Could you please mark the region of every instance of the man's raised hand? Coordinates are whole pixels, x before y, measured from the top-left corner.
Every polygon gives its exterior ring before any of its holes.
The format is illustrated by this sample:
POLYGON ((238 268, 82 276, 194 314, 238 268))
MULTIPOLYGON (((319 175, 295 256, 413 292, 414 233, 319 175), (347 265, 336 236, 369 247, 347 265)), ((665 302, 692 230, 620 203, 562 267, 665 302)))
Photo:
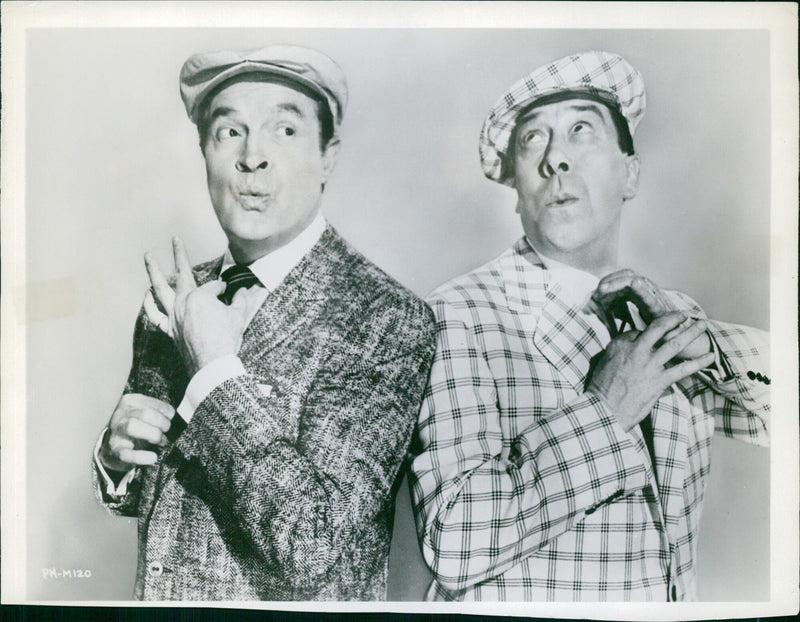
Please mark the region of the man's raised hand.
MULTIPOLYGON (((636 306, 643 321, 648 325, 656 319, 676 311, 675 305, 663 290, 651 280, 628 269, 623 269, 610 274, 602 278, 592 296, 592 300, 605 310, 613 312, 616 305, 629 301, 636 306)), ((681 351, 676 354, 676 360, 689 360, 694 359, 712 350, 711 340, 708 333, 704 331, 681 351)), ((677 327, 672 334, 665 335, 667 340, 678 334, 677 327)))
POLYGON ((215 359, 238 352, 247 320, 263 300, 264 289, 256 287, 238 291, 229 307, 216 298, 225 290, 225 284, 220 280, 211 281, 199 287, 195 281, 190 262, 182 241, 176 237, 173 241, 174 260, 176 269, 175 289, 171 287, 159 266, 149 253, 145 255, 146 266, 153 290, 146 293, 144 304, 145 312, 150 320, 173 339, 191 375, 215 359))
POLYGON ((688 319, 682 313, 671 312, 654 319, 644 331, 628 331, 613 339, 597 360, 586 389, 601 400, 626 431, 638 424, 650 411, 658 398, 672 384, 701 370, 715 359, 712 351, 668 367, 671 361, 691 343, 704 333, 706 326, 702 320, 693 321, 687 326, 681 326, 688 319))

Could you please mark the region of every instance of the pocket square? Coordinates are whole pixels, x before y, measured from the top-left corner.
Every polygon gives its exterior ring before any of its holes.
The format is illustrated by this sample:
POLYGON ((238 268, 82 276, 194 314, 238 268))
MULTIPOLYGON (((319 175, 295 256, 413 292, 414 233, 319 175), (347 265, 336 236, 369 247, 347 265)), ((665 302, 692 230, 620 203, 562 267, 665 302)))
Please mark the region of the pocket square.
POLYGON ((272 385, 258 383, 257 385, 259 389, 265 397, 271 397, 273 393, 273 389, 272 385))

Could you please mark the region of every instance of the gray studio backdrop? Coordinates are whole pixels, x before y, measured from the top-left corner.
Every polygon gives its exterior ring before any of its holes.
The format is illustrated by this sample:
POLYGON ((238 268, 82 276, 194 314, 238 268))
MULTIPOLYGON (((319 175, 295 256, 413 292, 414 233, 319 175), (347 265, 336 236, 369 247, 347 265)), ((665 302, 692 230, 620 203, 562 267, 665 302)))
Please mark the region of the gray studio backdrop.
MULTIPOLYGON (((134 520, 110 516, 95 502, 89 483, 92 446, 120 396, 130 361, 132 328, 147 282, 141 256, 151 249, 165 268, 170 266, 170 235, 181 234, 195 263, 221 254, 225 243, 210 207, 195 129, 186 118, 178 93, 178 71, 186 56, 201 50, 256 47, 279 42, 313 46, 336 58, 347 74, 351 90, 338 167, 323 199, 326 217, 368 257, 422 297, 439 284, 496 256, 520 235, 513 191, 482 177, 476 140, 485 114, 507 87, 534 67, 571 52, 597 48, 619 52, 644 73, 649 107, 635 139, 642 161, 640 194, 625 210, 623 261, 663 285, 689 292, 715 318, 769 328, 769 35, 764 31, 594 30, 309 30, 119 29, 29 30, 27 68, 27 534, 27 578, 29 599, 130 599, 137 551, 134 520), (52 579, 47 569, 82 570, 83 577, 52 579)), ((717 437, 700 543, 699 594, 703 600, 757 600, 769 597, 769 452, 717 437)), ((401 486, 390 563, 390 600, 420 600, 429 580, 414 533, 408 486, 401 486)))

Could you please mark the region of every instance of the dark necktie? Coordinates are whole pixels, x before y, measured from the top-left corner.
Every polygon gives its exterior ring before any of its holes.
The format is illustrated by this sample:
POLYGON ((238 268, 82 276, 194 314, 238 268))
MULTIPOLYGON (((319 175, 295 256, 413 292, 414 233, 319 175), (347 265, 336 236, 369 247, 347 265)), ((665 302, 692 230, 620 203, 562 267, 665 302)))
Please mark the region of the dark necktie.
POLYGON ((218 298, 227 305, 230 305, 236 292, 242 288, 248 288, 254 285, 260 284, 259 280, 248 267, 237 265, 233 265, 222 273, 221 278, 226 282, 226 289, 218 298))

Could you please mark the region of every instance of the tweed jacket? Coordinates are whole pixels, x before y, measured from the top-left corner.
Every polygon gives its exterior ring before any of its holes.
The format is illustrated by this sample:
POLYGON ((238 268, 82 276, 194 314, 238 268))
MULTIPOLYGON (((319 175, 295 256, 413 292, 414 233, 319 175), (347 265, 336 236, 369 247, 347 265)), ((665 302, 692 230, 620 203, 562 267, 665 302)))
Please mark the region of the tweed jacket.
MULTIPOLYGON (((434 347, 433 318, 428 307, 349 246, 329 225, 317 243, 269 296, 246 329, 239 355, 247 374, 224 381, 200 403, 185 430, 160 451, 156 466, 139 468, 124 497, 109 497, 94 477, 97 493, 112 513, 138 517, 139 554, 134 597, 147 600, 376 600, 385 598, 387 563, 393 517, 393 488, 413 430, 434 347)), ((133 364, 124 392, 142 393, 178 406, 189 380, 174 344, 140 313, 135 330, 133 364)), ((223 258, 196 267, 198 284, 218 277, 223 258)))
MULTIPOLYGON (((426 562, 435 575, 427 598, 451 600, 681 600, 694 598, 697 536, 714 430, 757 444, 767 444, 768 386, 766 336, 758 330, 709 321, 709 329, 728 377, 707 369, 670 387, 651 409, 655 466, 638 425, 627 433, 598 399, 583 390, 591 359, 607 346, 587 322, 579 308, 569 301, 524 237, 496 260, 439 288, 428 298, 437 320, 437 348, 412 450, 411 482, 418 533, 426 562)), ((693 318, 703 313, 687 296, 670 291, 671 298, 693 318)))

